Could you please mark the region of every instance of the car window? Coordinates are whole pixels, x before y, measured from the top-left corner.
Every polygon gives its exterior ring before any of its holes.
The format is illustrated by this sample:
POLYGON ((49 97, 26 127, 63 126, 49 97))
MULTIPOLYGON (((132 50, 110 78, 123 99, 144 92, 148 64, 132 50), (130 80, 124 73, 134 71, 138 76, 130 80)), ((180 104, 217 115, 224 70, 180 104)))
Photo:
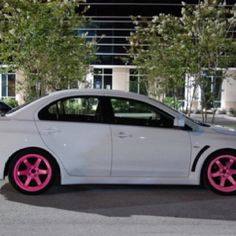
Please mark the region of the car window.
POLYGON ((39 119, 42 120, 46 120, 67 121, 88 122, 100 122, 101 120, 101 114, 99 102, 99 98, 93 97, 71 97, 73 98, 68 98, 57 101, 51 104, 39 112, 39 119))
POLYGON ((144 126, 157 127, 166 127, 170 128, 173 127, 173 118, 169 115, 148 104, 139 101, 126 99, 116 98, 111 98, 111 104, 113 115, 113 123, 117 124, 132 125, 144 126))

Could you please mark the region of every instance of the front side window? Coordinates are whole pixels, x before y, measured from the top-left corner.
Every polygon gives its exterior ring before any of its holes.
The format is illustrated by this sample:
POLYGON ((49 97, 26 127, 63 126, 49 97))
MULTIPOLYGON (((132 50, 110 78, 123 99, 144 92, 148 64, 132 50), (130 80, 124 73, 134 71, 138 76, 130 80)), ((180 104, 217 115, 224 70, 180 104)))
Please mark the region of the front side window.
POLYGON ((101 120, 101 114, 100 107, 99 102, 100 104, 99 98, 93 97, 71 97, 73 98, 68 98, 57 101, 51 104, 43 109, 39 112, 39 119, 42 120, 51 120, 64 121, 91 122, 100 122, 101 120))
POLYGON ((111 104, 113 115, 113 123, 115 124, 132 125, 142 126, 157 127, 164 127, 169 128, 173 127, 173 118, 169 115, 155 108, 148 104, 134 100, 123 99, 117 98, 111 98, 111 104))

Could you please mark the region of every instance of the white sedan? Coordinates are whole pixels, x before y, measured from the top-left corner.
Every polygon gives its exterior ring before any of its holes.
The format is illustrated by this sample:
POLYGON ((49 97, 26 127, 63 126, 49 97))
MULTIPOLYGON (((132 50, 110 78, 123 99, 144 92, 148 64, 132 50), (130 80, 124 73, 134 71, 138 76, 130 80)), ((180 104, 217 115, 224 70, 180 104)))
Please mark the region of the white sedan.
POLYGON ((37 194, 44 191, 57 181, 62 184, 175 184, 198 185, 202 183, 216 192, 223 194, 231 194, 236 192, 236 131, 229 129, 199 123, 188 118, 176 111, 148 97, 119 91, 103 90, 68 90, 53 93, 15 110, 0 118, 0 179, 4 179, 7 175, 11 184, 19 191, 28 194, 37 194))

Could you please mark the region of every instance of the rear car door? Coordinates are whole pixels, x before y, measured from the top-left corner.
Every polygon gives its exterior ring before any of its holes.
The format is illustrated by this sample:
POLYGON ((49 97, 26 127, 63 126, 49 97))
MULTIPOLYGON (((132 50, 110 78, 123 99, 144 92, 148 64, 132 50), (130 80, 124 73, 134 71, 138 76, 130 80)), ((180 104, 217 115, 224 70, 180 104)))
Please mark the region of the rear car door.
POLYGON ((68 173, 73 176, 110 176, 111 160, 111 134, 109 125, 103 123, 101 108, 101 97, 85 96, 81 97, 71 97, 59 100, 54 102, 40 111, 39 114, 39 118, 36 122, 41 138, 50 150, 58 157, 59 157, 68 173))

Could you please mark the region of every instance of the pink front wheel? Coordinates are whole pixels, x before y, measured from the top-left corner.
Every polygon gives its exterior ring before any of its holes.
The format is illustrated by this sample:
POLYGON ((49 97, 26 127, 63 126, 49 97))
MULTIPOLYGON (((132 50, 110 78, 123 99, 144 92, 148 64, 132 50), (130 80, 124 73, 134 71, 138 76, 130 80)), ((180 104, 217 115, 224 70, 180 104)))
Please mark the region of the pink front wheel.
POLYGON ((231 194, 236 192, 236 156, 230 154, 226 154, 224 155, 220 155, 213 158, 208 161, 207 166, 205 170, 205 176, 207 184, 210 188, 219 193, 226 194, 231 194))
POLYGON ((52 165, 47 157, 43 155, 35 153, 25 153, 27 154, 20 155, 14 159, 10 166, 9 175, 9 179, 13 186, 18 190, 24 193, 32 194, 36 194, 44 191, 51 185, 53 176, 53 172, 52 165))

